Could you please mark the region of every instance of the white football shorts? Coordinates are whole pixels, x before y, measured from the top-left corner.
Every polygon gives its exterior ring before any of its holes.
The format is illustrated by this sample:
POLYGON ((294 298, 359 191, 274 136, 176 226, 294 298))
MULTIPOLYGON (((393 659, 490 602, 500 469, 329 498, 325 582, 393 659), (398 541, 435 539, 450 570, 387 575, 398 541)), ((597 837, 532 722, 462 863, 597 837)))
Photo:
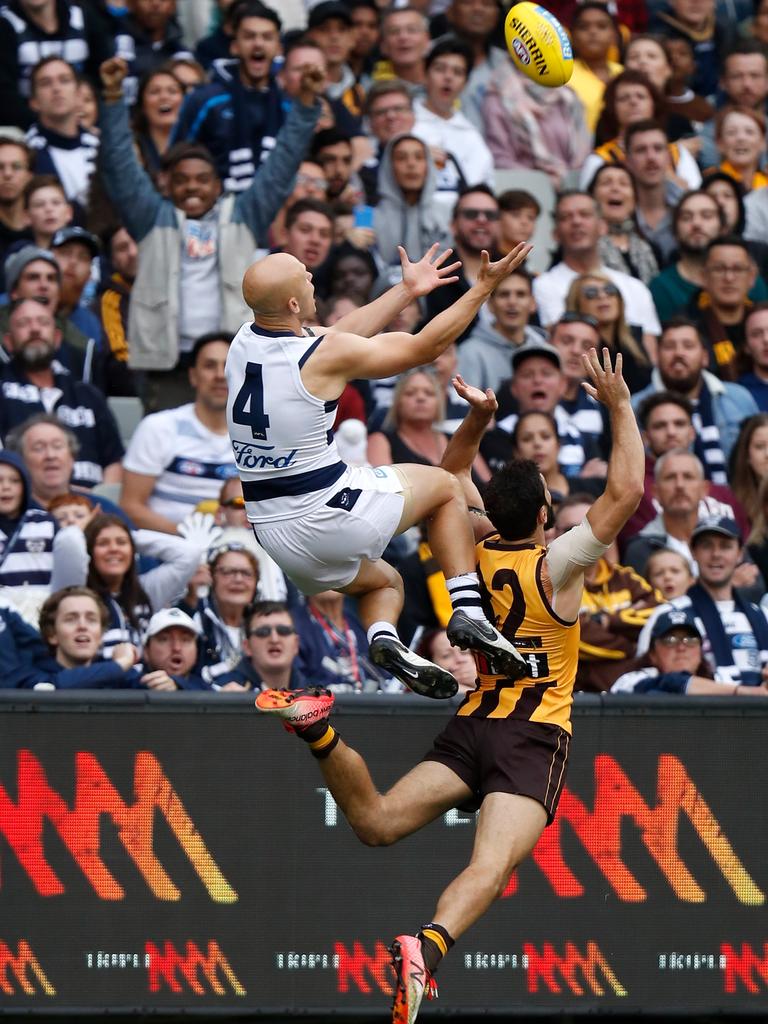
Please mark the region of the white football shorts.
POLYGON ((306 515, 255 527, 254 531, 260 544, 301 591, 308 595, 331 589, 342 589, 357 577, 363 559, 374 561, 380 558, 399 525, 405 504, 403 479, 393 466, 376 467, 349 467, 329 490, 325 502, 306 515))

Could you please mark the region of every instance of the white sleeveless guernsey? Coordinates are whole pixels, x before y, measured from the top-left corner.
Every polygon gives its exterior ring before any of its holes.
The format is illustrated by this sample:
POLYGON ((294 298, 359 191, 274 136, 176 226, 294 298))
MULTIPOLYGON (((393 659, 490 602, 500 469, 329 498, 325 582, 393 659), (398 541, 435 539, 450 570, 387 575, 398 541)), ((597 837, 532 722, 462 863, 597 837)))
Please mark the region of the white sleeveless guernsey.
POLYGON ((240 329, 231 344, 226 364, 228 386, 227 421, 235 459, 242 482, 248 520, 255 525, 273 523, 305 515, 324 503, 328 493, 348 467, 340 460, 331 430, 339 400, 325 401, 310 394, 301 380, 300 369, 323 338, 292 335, 288 332, 272 332, 247 322, 240 329))

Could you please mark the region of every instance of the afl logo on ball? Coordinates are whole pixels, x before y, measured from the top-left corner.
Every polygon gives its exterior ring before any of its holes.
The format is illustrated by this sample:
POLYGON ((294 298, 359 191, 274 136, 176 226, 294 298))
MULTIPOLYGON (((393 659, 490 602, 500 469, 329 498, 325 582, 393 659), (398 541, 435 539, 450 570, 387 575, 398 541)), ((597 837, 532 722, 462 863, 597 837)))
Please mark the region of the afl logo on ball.
POLYGON ((529 65, 531 61, 530 56, 523 42, 518 38, 514 38, 512 44, 516 55, 524 65, 529 65))

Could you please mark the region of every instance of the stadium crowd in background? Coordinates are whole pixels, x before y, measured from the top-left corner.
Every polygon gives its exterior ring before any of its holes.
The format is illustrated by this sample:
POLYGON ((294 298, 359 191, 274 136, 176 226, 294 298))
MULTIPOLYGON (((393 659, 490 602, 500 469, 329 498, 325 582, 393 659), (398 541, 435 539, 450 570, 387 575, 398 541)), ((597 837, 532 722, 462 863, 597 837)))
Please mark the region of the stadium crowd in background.
MULTIPOLYGON (((503 43, 506 6, 495 0, 279 0, 167 0, 161 5, 75 0, 7 0, 0 12, 0 642, 7 668, 2 687, 233 690, 324 685, 338 692, 406 689, 373 665, 353 602, 332 591, 305 598, 284 576, 249 529, 226 423, 225 363, 231 338, 250 316, 241 292, 242 273, 260 255, 287 251, 311 269, 318 299, 317 326, 334 324, 402 279, 398 244, 416 261, 437 241, 462 261, 455 282, 409 303, 387 328, 414 332, 475 284, 484 248, 496 259, 523 241, 536 241, 529 263, 502 282, 461 337, 434 363, 394 378, 350 382, 341 398, 334 428, 342 458, 351 464, 438 464, 467 407, 449 384, 457 370, 471 385, 495 389, 500 406, 473 467, 478 488, 511 457, 534 459, 552 494, 556 517, 550 540, 574 527, 604 488, 611 441, 606 416, 582 388, 582 355, 595 345, 621 355, 646 449, 645 495, 636 513, 585 581, 577 690, 768 695, 768 38, 760 0, 650 0, 646 3, 549 0, 572 37, 576 65, 569 85, 549 90, 518 73, 503 43)), ((473 688, 473 661, 450 647, 444 632, 452 604, 423 529, 393 539, 385 555, 407 580, 401 631, 409 644, 455 673, 464 692, 473 688)))

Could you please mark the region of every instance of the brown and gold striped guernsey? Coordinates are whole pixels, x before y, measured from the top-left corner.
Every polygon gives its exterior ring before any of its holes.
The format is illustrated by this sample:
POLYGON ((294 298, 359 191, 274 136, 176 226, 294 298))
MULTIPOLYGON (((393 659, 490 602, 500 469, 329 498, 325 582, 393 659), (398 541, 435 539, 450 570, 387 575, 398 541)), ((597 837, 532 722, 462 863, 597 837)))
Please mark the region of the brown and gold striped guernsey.
POLYGON ((516 718, 558 726, 571 733, 570 714, 573 687, 578 664, 579 622, 562 620, 552 609, 543 586, 542 570, 547 548, 528 542, 504 542, 496 532, 476 545, 481 587, 491 620, 505 637, 514 643, 529 661, 532 670, 531 677, 512 683, 502 676, 487 674, 487 664, 481 656, 476 656, 479 682, 478 689, 468 694, 457 715, 490 718, 516 718))

